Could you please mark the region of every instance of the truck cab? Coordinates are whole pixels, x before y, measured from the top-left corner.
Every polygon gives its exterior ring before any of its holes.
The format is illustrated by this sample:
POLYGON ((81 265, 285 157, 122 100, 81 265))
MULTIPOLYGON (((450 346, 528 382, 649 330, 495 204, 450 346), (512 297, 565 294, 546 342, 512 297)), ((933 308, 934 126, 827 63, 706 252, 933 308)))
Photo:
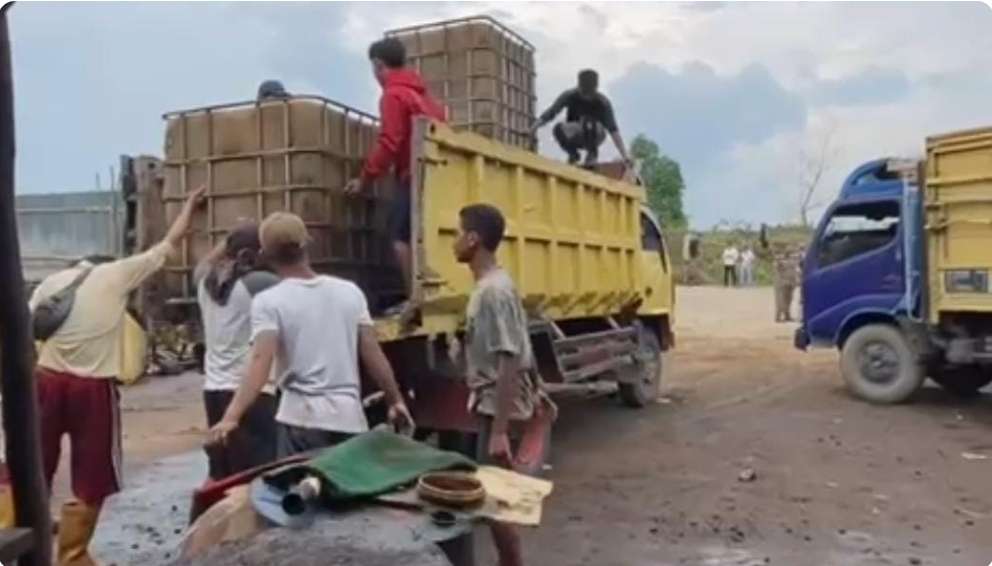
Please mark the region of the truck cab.
MULTIPOLYGON (((802 323, 796 334, 796 346, 805 350, 808 346, 844 348, 850 338, 865 327, 884 326, 886 331, 899 328, 902 321, 918 320, 921 307, 922 245, 920 240, 921 210, 915 161, 886 158, 870 161, 856 168, 843 183, 839 196, 822 217, 803 260, 802 323)), ((851 357, 852 370, 859 374, 861 383, 847 382, 859 396, 880 402, 894 402, 916 390, 923 378, 914 376, 906 384, 898 379, 899 357, 904 352, 881 346, 878 340, 867 340, 866 350, 851 357)))
POLYGON ((926 140, 926 161, 879 159, 860 166, 845 180, 837 200, 830 206, 816 230, 803 263, 803 322, 796 334, 796 346, 802 349, 812 346, 839 348, 841 372, 849 389, 860 398, 880 404, 907 401, 928 377, 952 393, 970 396, 992 381, 992 290, 989 283, 992 254, 992 127, 932 136, 926 140))

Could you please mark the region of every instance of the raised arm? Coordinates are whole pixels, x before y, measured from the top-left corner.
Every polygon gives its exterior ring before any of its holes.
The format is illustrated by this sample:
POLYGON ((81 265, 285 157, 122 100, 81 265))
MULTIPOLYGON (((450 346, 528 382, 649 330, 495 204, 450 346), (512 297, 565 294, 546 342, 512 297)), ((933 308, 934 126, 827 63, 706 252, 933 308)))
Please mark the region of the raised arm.
POLYGON ((206 186, 201 186, 189 194, 179 214, 173 222, 163 240, 159 243, 145 251, 117 261, 110 264, 112 276, 109 280, 109 285, 115 286, 121 293, 128 293, 138 287, 149 277, 162 268, 169 254, 173 253, 179 247, 189 230, 192 216, 196 209, 202 201, 206 190, 206 186))

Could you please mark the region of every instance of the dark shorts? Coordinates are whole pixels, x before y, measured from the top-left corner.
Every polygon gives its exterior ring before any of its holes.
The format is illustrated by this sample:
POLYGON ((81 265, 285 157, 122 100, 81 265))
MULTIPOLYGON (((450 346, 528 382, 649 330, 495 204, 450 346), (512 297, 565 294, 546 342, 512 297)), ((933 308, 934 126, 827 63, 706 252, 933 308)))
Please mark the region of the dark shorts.
POLYGON ((97 506, 107 497, 120 491, 122 459, 119 396, 114 379, 82 377, 38 367, 35 372, 40 413, 41 446, 45 477, 50 490, 61 454, 61 442, 63 435, 69 435, 71 458, 71 484, 74 497, 89 505, 97 506))
POLYGON ((318 449, 331 447, 341 443, 354 436, 353 434, 326 430, 298 427, 281 423, 276 424, 277 431, 276 452, 279 459, 318 449))
POLYGON ((410 244, 412 234, 411 221, 412 209, 410 180, 397 181, 394 190, 388 217, 389 231, 391 240, 410 244))
MULTIPOLYGON (((209 445, 205 448, 208 458, 210 479, 218 480, 271 462, 275 459, 276 449, 276 426, 275 417, 277 406, 277 399, 275 395, 262 393, 243 416, 240 426, 230 434, 224 444, 209 445)), ((212 427, 223 418, 224 413, 234 396, 235 391, 204 391, 204 402, 208 426, 212 427)))

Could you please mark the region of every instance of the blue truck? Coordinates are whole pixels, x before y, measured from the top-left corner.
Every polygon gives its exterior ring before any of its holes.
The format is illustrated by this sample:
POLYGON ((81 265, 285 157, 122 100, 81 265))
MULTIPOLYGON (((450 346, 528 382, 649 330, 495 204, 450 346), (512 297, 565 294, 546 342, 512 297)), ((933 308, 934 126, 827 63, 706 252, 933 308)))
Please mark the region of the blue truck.
POLYGON ((795 335, 796 348, 827 347, 839 349, 841 373, 850 392, 873 403, 897 403, 910 399, 928 377, 954 393, 970 396, 992 381, 992 295, 989 288, 989 272, 992 268, 992 129, 966 131, 928 138, 926 160, 877 159, 857 167, 845 180, 838 196, 822 217, 803 260, 802 322, 795 335))

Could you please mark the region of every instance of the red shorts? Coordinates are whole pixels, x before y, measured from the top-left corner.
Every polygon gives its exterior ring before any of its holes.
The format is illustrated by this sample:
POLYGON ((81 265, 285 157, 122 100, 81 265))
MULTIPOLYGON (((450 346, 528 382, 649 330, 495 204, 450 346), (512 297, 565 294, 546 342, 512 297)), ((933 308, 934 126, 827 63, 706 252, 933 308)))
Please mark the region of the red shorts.
POLYGON ((71 460, 71 485, 75 497, 88 505, 97 506, 108 496, 120 491, 121 483, 120 473, 122 460, 119 397, 115 380, 105 378, 86 378, 38 367, 35 372, 40 410, 40 422, 42 453, 45 475, 50 490, 59 461, 62 435, 67 434, 70 440, 71 460))

